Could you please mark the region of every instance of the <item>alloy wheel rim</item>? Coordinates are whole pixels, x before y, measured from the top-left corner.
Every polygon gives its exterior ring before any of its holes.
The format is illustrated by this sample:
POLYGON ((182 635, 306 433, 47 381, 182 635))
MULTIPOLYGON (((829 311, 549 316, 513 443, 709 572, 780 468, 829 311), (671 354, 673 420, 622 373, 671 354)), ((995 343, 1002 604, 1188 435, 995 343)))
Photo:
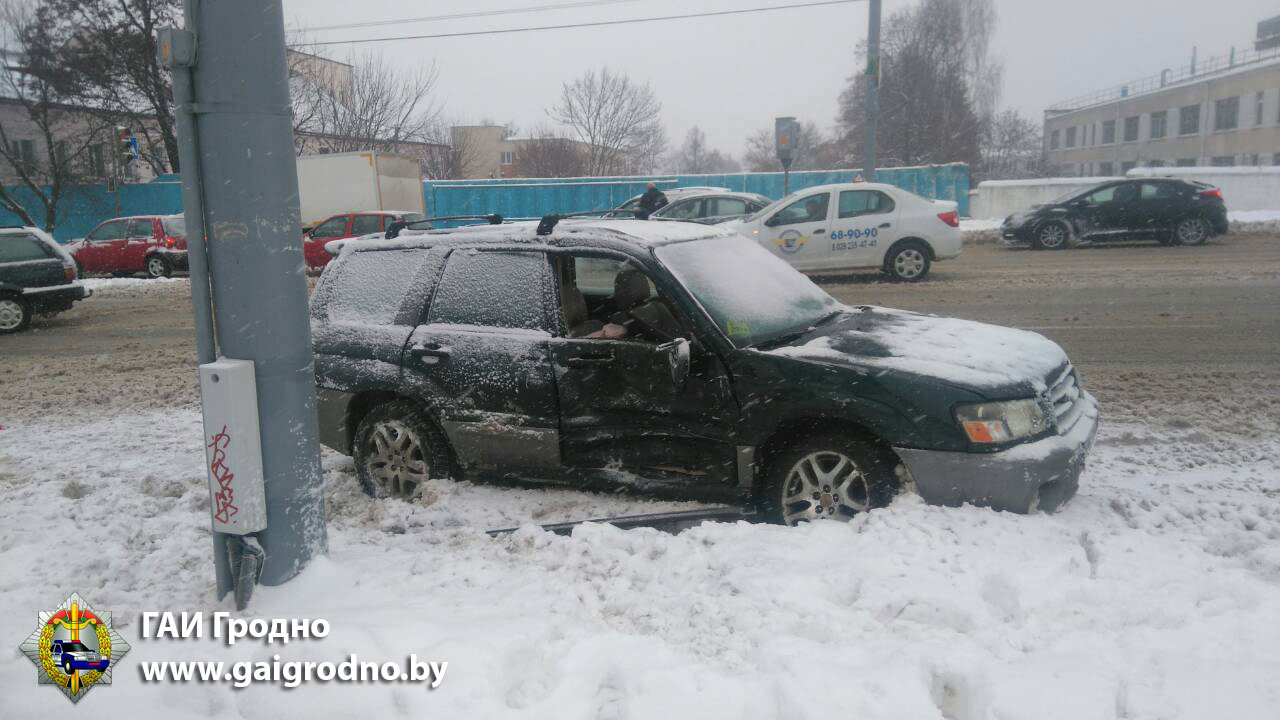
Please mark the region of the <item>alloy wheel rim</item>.
POLYGON ((0 330, 12 330, 17 328, 21 324, 23 316, 22 306, 16 301, 11 299, 0 299, 0 330))
POLYGON ((1195 244, 1203 240, 1204 230, 1203 221, 1197 220, 1187 220, 1179 225, 1178 230, 1179 241, 1185 244, 1195 244))
POLYGON ((153 258, 148 261, 148 272, 154 277, 161 277, 164 273, 164 269, 163 262, 157 258, 153 258))
POLYGON ((895 257, 894 264, 895 270, 900 277, 908 279, 916 277, 922 272, 924 265, 924 256, 920 251, 914 248, 909 248, 902 251, 895 257))
POLYGON ((366 464, 366 468, 380 495, 405 499, 413 498, 429 477, 429 464, 426 458, 421 440, 413 430, 400 421, 390 420, 376 424, 370 438, 371 447, 366 464))
POLYGON ((848 521, 857 513, 869 510, 869 491, 866 478, 857 463, 843 453, 832 451, 818 451, 804 456, 792 466, 782 486, 782 511, 785 524, 793 525, 806 520, 833 520, 848 521))
POLYGON ((1064 240, 1065 233, 1061 227, 1057 225, 1052 225, 1045 228, 1041 231, 1040 239, 1042 246, 1050 248, 1055 248, 1061 245, 1064 240))

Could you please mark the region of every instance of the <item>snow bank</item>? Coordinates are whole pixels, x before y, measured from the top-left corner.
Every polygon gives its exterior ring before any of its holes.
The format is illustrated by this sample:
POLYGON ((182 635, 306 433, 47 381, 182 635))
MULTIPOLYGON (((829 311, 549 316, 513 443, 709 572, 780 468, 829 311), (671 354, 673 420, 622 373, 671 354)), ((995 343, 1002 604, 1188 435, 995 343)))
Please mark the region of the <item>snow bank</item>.
MULTIPOLYGON (((480 532, 486 527, 649 510, 644 501, 561 490, 522 490, 458 483, 435 483, 423 504, 370 500, 359 493, 347 459, 325 455, 331 552, 285 588, 259 588, 250 616, 326 618, 333 627, 328 638, 270 646, 257 642, 141 640, 138 624, 141 611, 229 610, 214 604, 198 413, 184 409, 6 426, 0 433, 0 635, 18 644, 43 610, 74 589, 114 617, 132 647, 111 684, 82 700, 97 715, 180 718, 381 717, 394 716, 596 718, 1025 718, 1029 719, 1273 717, 1280 704, 1280 551, 1280 476, 1274 437, 1251 453, 1223 452, 1201 467, 1174 468, 1144 425, 1105 427, 1078 497, 1057 515, 1017 516, 973 508, 932 508, 909 496, 853 522, 788 529, 744 524, 704 526, 677 536, 589 525, 564 538, 532 528, 495 540, 480 532), (409 653, 451 664, 442 686, 311 684, 287 692, 267 683, 236 691, 226 684, 144 685, 136 670, 143 660, 343 660, 352 652, 367 660, 400 662, 409 653), (79 533, 72 545, 55 542, 67 526, 79 533)), ((35 668, 13 649, 0 655, 0 687, 7 717, 38 717, 66 701, 35 685, 35 668)))
POLYGON ((94 292, 113 295, 120 294, 140 294, 171 286, 175 283, 186 284, 190 282, 187 277, 175 278, 137 278, 133 277, 111 278, 87 277, 79 279, 83 285, 94 292))

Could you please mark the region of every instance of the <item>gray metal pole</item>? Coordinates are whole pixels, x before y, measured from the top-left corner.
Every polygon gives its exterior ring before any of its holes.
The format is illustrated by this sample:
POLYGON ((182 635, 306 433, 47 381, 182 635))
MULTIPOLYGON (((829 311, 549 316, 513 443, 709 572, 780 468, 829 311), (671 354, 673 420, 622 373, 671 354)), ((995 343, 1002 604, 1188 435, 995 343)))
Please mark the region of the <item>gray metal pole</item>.
MULTIPOLYGON (((255 536, 265 552, 260 579, 266 585, 280 584, 300 572, 314 555, 325 552, 326 542, 306 279, 303 270, 297 181, 288 86, 283 15, 280 0, 184 0, 187 30, 193 32, 199 49, 186 92, 188 139, 196 148, 194 161, 182 156, 185 201, 188 217, 203 211, 198 220, 206 236, 207 277, 218 356, 254 361, 267 511, 267 528, 255 536)), ((201 333, 209 327, 200 320, 202 284, 193 258, 193 300, 201 333)), ((215 553, 219 567, 219 597, 230 588, 222 581, 225 559, 215 537, 215 553)), ((175 80, 175 93, 184 82, 175 80)))
MULTIPOLYGON (((188 237, 188 258, 198 364, 212 363, 217 356, 205 240, 203 196, 200 183, 196 123, 193 107, 190 66, 194 59, 194 40, 189 36, 181 40, 190 44, 179 50, 174 49, 174 37, 170 32, 161 39, 160 62, 171 69, 179 156, 183 180, 183 206, 188 237), (175 57, 174 52, 180 53, 183 57, 175 57)), ((221 597, 232 590, 231 570, 226 551, 226 536, 214 531, 213 540, 217 595, 221 597)), ((189 17, 186 25, 194 26, 189 17)))
POLYGON ((867 47, 867 65, 865 73, 866 84, 864 143, 864 161, 863 176, 869 182, 874 182, 876 178, 877 158, 877 135, 879 115, 880 41, 881 0, 869 0, 869 13, 867 47))

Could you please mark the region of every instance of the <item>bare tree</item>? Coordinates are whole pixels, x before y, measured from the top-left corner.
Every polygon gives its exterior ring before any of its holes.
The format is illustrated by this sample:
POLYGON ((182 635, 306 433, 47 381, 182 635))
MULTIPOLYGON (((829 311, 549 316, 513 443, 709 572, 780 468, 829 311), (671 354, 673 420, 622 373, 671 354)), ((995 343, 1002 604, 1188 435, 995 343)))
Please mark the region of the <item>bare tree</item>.
MULTIPOLYGON (((976 167, 985 126, 975 107, 972 50, 969 46, 971 27, 965 23, 965 0, 922 0, 916 5, 892 14, 883 25, 880 64, 881 71, 879 153, 883 165, 911 165, 962 161, 976 167)), ((852 78, 840 98, 839 125, 848 164, 861 162, 865 103, 865 77, 860 73, 852 78)), ((865 42, 859 51, 865 53, 865 42)))
POLYGON ((696 124, 686 135, 685 141, 674 158, 674 162, 677 172, 696 174, 728 173, 741 171, 741 165, 736 160, 716 149, 708 148, 705 134, 696 124))
POLYGON ((1006 110, 995 117, 983 146, 981 166, 974 173, 982 179, 1017 179, 1040 176, 1042 172, 1043 158, 1042 137, 1040 124, 1014 110, 1006 110))
POLYGON ((598 71, 589 71, 573 81, 564 83, 560 100, 548 113, 552 118, 571 129, 587 148, 587 174, 596 176, 639 171, 653 167, 665 147, 665 134, 660 121, 661 104, 649 85, 634 83, 628 76, 605 69, 598 71))
MULTIPOLYGON (((58 223, 58 205, 77 184, 89 178, 100 179, 105 171, 106 152, 118 152, 112 128, 119 119, 111 113, 86 109, 83 105, 82 84, 65 62, 65 45, 39 17, 18 3, 6 3, 0 11, 0 29, 13 45, 15 52, 4 65, 2 93, 22 109, 17 119, 0 122, 0 156, 8 166, 16 183, 38 199, 43 212, 45 229, 52 231, 58 223)), ((27 225, 36 225, 35 216, 0 182, 0 206, 16 215, 27 225)))
POLYGON ((550 128, 540 127, 535 130, 528 139, 521 142, 516 155, 516 162, 523 174, 528 177, 578 177, 586 174, 587 162, 586 148, 580 143, 550 128))
POLYGON ((406 144, 426 142, 438 121, 439 111, 433 96, 437 75, 434 65, 406 72, 391 67, 378 54, 365 54, 354 59, 339 77, 330 72, 298 72, 295 79, 300 88, 294 92, 296 141, 300 143, 316 142, 329 152, 347 152, 369 150, 388 152, 403 152, 406 144))
MULTIPOLYGON (((814 123, 810 121, 801 124, 799 132, 793 141, 793 161, 791 169, 798 170, 831 169, 837 167, 841 160, 835 142, 814 123)), ((748 137, 743 159, 747 169, 754 172, 773 171, 781 171, 782 167, 776 156, 776 148, 774 131, 770 129, 762 129, 748 137)))
POLYGON ((40 23, 51 37, 65 43, 59 59, 67 71, 78 76, 85 103, 120 117, 139 139, 141 159, 157 174, 179 171, 178 151, 169 72, 158 64, 156 39, 158 28, 180 24, 183 4, 178 0, 38 0, 34 9, 34 21, 40 23))

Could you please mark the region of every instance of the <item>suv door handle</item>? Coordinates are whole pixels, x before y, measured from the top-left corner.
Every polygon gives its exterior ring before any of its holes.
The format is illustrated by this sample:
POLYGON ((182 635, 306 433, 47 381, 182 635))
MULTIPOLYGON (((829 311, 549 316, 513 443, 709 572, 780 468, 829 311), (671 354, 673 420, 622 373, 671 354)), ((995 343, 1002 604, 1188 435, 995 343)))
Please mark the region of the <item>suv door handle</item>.
POLYGON ((611 352, 607 354, 592 354, 568 358, 565 362, 566 366, 572 368, 582 368, 609 365, 613 363, 615 358, 611 352))
POLYGON ((432 343, 427 345, 421 345, 415 344, 409 348, 409 355, 423 364, 430 365, 437 364, 449 357, 449 351, 442 348, 437 344, 432 343))
POLYGON ((826 233, 825 229, 817 229, 813 231, 814 236, 815 235, 821 235, 826 233))
POLYGON ((891 227, 891 223, 887 222, 886 222, 879 225, 878 228, 882 229, 889 228, 891 227))

